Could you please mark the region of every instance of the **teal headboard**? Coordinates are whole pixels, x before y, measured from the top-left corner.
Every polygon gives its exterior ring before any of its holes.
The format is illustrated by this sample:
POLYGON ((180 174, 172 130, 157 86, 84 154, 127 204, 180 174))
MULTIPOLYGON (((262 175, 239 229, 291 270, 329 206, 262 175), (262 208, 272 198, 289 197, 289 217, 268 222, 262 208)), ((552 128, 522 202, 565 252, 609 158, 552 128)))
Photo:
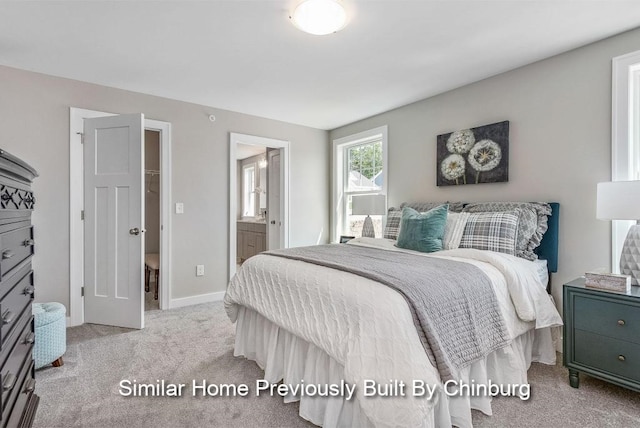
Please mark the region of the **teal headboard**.
POLYGON ((559 224, 559 216, 560 204, 554 202, 549 204, 552 210, 552 214, 548 218, 548 230, 544 235, 540 245, 535 251, 539 258, 547 260, 547 265, 549 272, 557 272, 558 264, 558 246, 559 224))

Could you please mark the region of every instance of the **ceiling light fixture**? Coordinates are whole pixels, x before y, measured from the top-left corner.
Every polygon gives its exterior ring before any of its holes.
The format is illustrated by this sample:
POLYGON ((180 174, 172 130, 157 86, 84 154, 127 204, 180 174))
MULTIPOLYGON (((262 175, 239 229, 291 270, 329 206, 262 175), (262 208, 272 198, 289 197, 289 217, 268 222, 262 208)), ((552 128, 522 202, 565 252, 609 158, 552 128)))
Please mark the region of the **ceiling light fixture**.
POLYGON ((346 25, 346 12, 341 3, 337 0, 303 0, 295 9, 292 16, 290 18, 296 26, 301 30, 314 35, 325 35, 339 31, 346 25))

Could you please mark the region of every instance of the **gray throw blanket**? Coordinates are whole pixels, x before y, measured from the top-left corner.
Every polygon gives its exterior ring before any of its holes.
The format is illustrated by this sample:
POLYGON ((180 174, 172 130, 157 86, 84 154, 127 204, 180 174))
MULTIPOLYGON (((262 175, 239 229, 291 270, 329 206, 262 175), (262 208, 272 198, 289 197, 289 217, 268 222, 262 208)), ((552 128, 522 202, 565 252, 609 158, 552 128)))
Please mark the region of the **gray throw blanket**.
POLYGON ((352 245, 334 244, 269 251, 264 254, 298 260, 352 273, 384 284, 399 292, 406 300, 411 311, 418 334, 429 358, 440 374, 443 381, 454 379, 462 368, 509 344, 510 340, 490 279, 477 267, 467 263, 400 252, 395 252, 352 245))

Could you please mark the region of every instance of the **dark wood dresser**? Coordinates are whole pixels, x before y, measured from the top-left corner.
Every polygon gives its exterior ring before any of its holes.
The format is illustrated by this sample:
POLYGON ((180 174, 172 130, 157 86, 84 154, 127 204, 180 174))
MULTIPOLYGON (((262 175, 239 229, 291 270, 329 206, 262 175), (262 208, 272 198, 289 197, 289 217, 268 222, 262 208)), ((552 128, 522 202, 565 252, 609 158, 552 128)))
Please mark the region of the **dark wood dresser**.
POLYGON ((0 316, 1 320, 0 333, 0 384, 2 389, 0 401, 2 427, 31 427, 34 418, 39 399, 35 392, 35 377, 32 350, 35 338, 32 311, 32 303, 34 296, 34 282, 31 261, 34 250, 34 237, 31 222, 31 214, 35 204, 33 193, 30 188, 33 179, 37 177, 37 173, 30 165, 0 149, 0 316))

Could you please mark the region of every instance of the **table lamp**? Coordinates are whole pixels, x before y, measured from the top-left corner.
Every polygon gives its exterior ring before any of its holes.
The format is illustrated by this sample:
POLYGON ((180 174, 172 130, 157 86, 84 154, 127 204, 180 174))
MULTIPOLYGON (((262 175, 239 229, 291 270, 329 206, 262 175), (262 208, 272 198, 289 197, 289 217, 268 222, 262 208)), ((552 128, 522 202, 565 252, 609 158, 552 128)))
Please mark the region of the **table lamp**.
MULTIPOLYGON (((640 219, 640 180, 638 181, 619 181, 598 183, 597 188, 597 218, 605 220, 635 220, 637 223, 640 219)), ((635 224, 629 230, 624 243, 620 260, 620 274, 631 276, 631 283, 634 285, 639 285, 640 275, 640 224, 635 224)))
POLYGON ((386 215, 386 196, 377 194, 375 195, 361 195, 352 197, 352 215, 368 215, 365 219, 362 231, 362 237, 368 237, 375 238, 375 233, 373 223, 369 215, 386 215))

